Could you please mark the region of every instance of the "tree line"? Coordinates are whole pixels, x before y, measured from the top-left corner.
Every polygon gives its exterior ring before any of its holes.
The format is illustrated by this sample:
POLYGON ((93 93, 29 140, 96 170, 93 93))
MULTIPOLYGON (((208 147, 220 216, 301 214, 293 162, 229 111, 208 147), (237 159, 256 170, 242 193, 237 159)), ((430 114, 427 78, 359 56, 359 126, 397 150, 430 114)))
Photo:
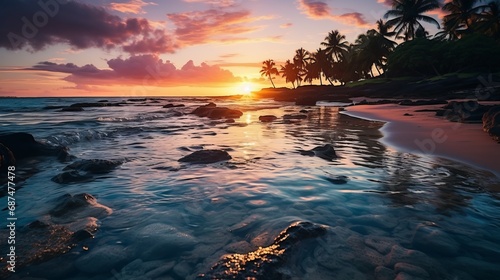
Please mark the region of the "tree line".
POLYGON ((437 0, 393 0, 392 8, 384 15, 385 21, 381 19, 376 22, 376 28, 359 35, 353 44, 346 41, 346 37, 337 30, 330 31, 317 50, 310 52, 302 48, 297 49, 294 56, 278 69, 273 59, 264 60, 260 74, 269 78, 274 88, 273 76, 281 75, 287 83, 291 83, 293 88, 300 86, 303 82, 311 84, 317 79, 321 85, 328 83, 332 85, 336 82, 341 84, 382 75, 398 76, 405 75, 437 75, 468 70, 479 70, 486 67, 488 71, 497 71, 500 64, 500 0, 487 2, 482 0, 453 0, 441 6, 437 0), (445 13, 441 25, 433 18, 424 13, 440 8, 445 13), (430 37, 421 22, 433 24, 441 31, 430 37), (397 40, 403 41, 399 46, 397 40))

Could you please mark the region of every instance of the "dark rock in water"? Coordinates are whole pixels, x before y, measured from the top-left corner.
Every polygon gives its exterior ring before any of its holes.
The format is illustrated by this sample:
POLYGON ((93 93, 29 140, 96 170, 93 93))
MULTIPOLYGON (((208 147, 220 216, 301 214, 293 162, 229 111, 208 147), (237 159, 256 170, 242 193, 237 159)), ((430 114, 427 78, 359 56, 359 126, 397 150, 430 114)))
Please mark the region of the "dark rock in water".
POLYGON ((107 216, 112 213, 111 209, 105 206, 98 203, 95 197, 89 194, 85 193, 73 195, 66 194, 58 198, 59 204, 54 207, 49 213, 52 217, 59 221, 67 222, 69 221, 73 221, 79 218, 89 217, 100 218, 107 216))
POLYGON ((278 269, 285 264, 290 257, 294 245, 305 239, 312 238, 324 235, 328 230, 323 226, 307 222, 296 222, 281 232, 270 246, 260 248, 254 251, 244 254, 232 254, 223 256, 211 269, 208 273, 197 276, 200 279, 287 279, 288 275, 278 269))
POLYGON ((0 170, 8 170, 6 169, 10 166, 15 166, 16 160, 15 162, 15 158, 12 152, 6 147, 2 144, 0 142, 0 170))
POLYGON ((46 155, 51 156, 58 156, 62 153, 67 153, 67 148, 60 146, 52 146, 38 142, 34 138, 31 134, 20 132, 21 133, 16 133, 0 135, 0 143, 2 144, 10 150, 16 159, 18 159, 36 156, 42 156, 46 155))
POLYGON ((43 107, 44 110, 46 110, 59 109, 66 108, 66 106, 58 105, 50 105, 48 106, 43 107))
POLYGON ((80 160, 73 163, 65 167, 63 170, 73 170, 86 171, 93 174, 101 174, 108 173, 123 163, 122 161, 118 160, 113 160, 93 159, 87 160, 80 160))
POLYGON ((71 107, 65 107, 60 110, 62 112, 78 112, 83 111, 85 110, 81 107, 73 107, 69 106, 71 107))
POLYGON ((214 103, 210 102, 209 104, 204 105, 197 108, 192 112, 190 113, 201 117, 206 117, 214 119, 227 118, 235 119, 236 118, 240 118, 243 114, 241 111, 227 108, 225 107, 219 107, 214 103))
POLYGON ((128 99, 127 101, 132 102, 145 102, 146 100, 146 98, 130 98, 132 99, 128 99))
POLYGON ((125 103, 113 103, 107 102, 109 103, 103 102, 87 102, 85 103, 76 103, 69 106, 72 107, 80 107, 84 108, 89 107, 105 107, 116 106, 120 106, 125 103))
POLYGON ((60 184, 66 184, 85 181, 91 180, 93 178, 91 175, 74 170, 70 171, 69 171, 61 173, 57 175, 50 179, 53 181, 60 184))
POLYGON ((500 106, 495 106, 485 113, 482 118, 483 126, 483 130, 491 135, 496 141, 500 141, 500 106))
POLYGON ((460 244, 456 241, 448 234, 436 226, 429 224, 423 224, 418 225, 414 233, 412 240, 412 244, 415 249, 428 253, 448 256, 453 257, 457 255, 460 249, 460 244))
POLYGON ((287 114, 283 116, 283 119, 286 120, 294 120, 307 119, 307 115, 299 114, 287 114))
POLYGON ((179 104, 175 105, 171 103, 164 105, 163 108, 172 108, 179 107, 183 107, 186 105, 182 104, 179 104))
POLYGON ((60 184, 67 184, 76 182, 87 181, 92 180, 96 174, 103 174, 108 173, 115 169, 118 166, 122 164, 122 161, 116 160, 91 159, 89 160, 80 160, 73 163, 67 166, 62 171, 66 171, 60 174, 53 177, 52 180, 53 181, 60 184))
POLYGON ((232 159, 232 158, 226 151, 218 150, 201 150, 199 151, 193 152, 193 153, 178 160, 180 162, 186 162, 194 164, 205 164, 228 160, 232 159))
POLYGON ((272 122, 276 120, 277 118, 276 116, 272 115, 262 115, 264 116, 259 116, 259 121, 264 122, 272 122))
POLYGON ((316 147, 311 150, 307 151, 301 151, 299 152, 303 155, 310 156, 315 156, 319 157, 328 161, 338 158, 338 157, 333 146, 334 145, 328 144, 325 145, 316 147))
POLYGON ((412 114, 406 113, 405 112, 404 116, 414 116, 412 114))
POLYGON ((96 102, 102 103, 105 102, 110 102, 107 100, 100 100, 96 102))
POLYGON ((300 110, 299 113, 304 114, 305 114, 309 113, 309 111, 304 109, 302 110, 300 110))
POLYGON ((348 181, 348 177, 346 176, 338 176, 334 178, 326 177, 325 179, 333 184, 339 185, 344 184, 346 184, 348 181))

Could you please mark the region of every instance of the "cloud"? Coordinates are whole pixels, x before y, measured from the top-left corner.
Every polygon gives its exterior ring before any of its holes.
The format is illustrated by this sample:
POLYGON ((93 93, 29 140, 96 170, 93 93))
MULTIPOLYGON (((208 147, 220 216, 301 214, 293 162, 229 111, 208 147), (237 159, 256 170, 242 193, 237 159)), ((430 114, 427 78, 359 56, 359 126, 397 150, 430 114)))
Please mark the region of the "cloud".
POLYGON ((144 14, 143 7, 149 5, 157 5, 156 3, 150 2, 145 2, 141 0, 130 0, 129 2, 125 3, 117 3, 113 2, 108 5, 110 9, 124 13, 135 14, 144 14))
POLYGON ((163 30, 152 28, 147 19, 141 18, 133 18, 123 19, 106 11, 105 9, 79 2, 22 0, 15 1, 2 1, 0 7, 3 13, 2 20, 5 24, 0 24, 0 47, 13 50, 26 49, 33 51, 38 51, 55 44, 68 44, 74 49, 84 49, 94 47, 106 49, 121 48, 132 53, 147 52, 174 52, 176 45, 172 43, 173 38, 163 30), (151 49, 147 47, 151 42, 151 49), (48 3, 44 5, 39 4, 48 3))
POLYGON ((177 26, 174 33, 180 46, 187 46, 212 42, 219 42, 244 41, 246 37, 236 37, 234 36, 253 32, 262 28, 260 27, 249 26, 248 24, 265 19, 269 19, 269 17, 251 17, 251 13, 247 10, 229 11, 225 11, 218 9, 211 9, 203 11, 194 11, 182 13, 167 14, 167 17, 177 26))
POLYGON ((236 3, 235 2, 234 0, 184 0, 184 2, 193 3, 203 3, 217 6, 224 7, 232 6, 236 3))
POLYGON ((292 24, 294 23, 284 23, 286 24, 282 24, 281 23, 280 28, 286 29, 284 28, 289 28, 294 25, 292 24))
POLYGON ((66 81, 74 83, 79 87, 83 88, 90 85, 137 85, 168 86, 191 85, 204 85, 240 82, 241 78, 234 76, 230 71, 222 69, 218 66, 212 66, 202 62, 198 67, 192 60, 189 61, 179 69, 169 61, 164 61, 156 55, 149 54, 145 55, 132 56, 126 59, 118 58, 112 59, 107 62, 110 69, 99 69, 93 65, 78 66, 72 63, 60 64, 46 61, 39 63, 27 70, 33 70, 66 73, 71 74, 63 79, 66 81))
POLYGON ((377 3, 380 3, 390 7, 392 7, 393 1, 394 0, 377 0, 377 3))
POLYGON ((327 20, 338 21, 348 25, 351 25, 359 27, 368 27, 369 25, 365 19, 363 14, 355 12, 351 13, 345 13, 340 15, 336 15, 332 13, 330 8, 327 3, 321 1, 309 0, 298 0, 299 10, 308 17, 315 20, 327 20))

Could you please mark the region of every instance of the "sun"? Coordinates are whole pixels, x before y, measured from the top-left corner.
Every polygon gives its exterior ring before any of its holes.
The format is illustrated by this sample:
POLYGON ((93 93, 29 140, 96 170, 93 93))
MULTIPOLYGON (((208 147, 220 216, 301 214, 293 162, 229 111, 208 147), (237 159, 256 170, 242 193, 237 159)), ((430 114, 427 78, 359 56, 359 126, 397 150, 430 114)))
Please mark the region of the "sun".
POLYGON ((251 93, 254 89, 254 85, 252 83, 248 82, 243 82, 239 87, 240 94, 245 95, 251 95, 251 93))

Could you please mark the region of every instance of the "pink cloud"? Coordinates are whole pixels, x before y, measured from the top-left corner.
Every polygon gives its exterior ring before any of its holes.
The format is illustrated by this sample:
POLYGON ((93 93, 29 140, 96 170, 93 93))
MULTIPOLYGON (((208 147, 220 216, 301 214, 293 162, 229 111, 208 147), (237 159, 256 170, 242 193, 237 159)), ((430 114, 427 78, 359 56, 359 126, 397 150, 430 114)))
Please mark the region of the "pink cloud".
POLYGON ((309 0, 298 0, 299 8, 305 15, 312 19, 319 20, 328 20, 337 21, 349 25, 360 27, 368 27, 370 26, 365 19, 363 14, 355 12, 338 15, 333 14, 330 8, 327 3, 321 1, 309 0))
POLYGON ((108 6, 110 9, 124 13, 137 14, 144 14, 143 7, 149 5, 157 5, 156 3, 150 2, 145 2, 141 0, 130 0, 129 2, 125 3, 110 3, 108 6))
POLYGON ((390 7, 392 7, 393 1, 394 0, 377 0, 377 3, 380 3, 390 7))
POLYGON ((93 65, 78 66, 72 63, 62 64, 58 64, 51 62, 41 62, 27 70, 34 70, 65 73, 71 74, 63 79, 66 81, 71 82, 82 88, 91 85, 139 85, 166 86, 193 85, 204 85, 240 82, 241 78, 235 76, 229 71, 216 66, 203 63, 196 66, 192 60, 189 61, 179 69, 169 61, 164 61, 156 55, 139 55, 137 56, 132 56, 126 59, 118 58, 109 60, 108 63, 110 70, 97 68, 93 65))
POLYGON ((235 2, 234 0, 184 0, 184 2, 193 3, 202 3, 219 6, 224 7, 232 6, 236 3, 235 2))
POLYGON ((293 23, 284 23, 286 24, 282 24, 281 23, 280 28, 287 29, 285 28, 289 28, 294 25, 293 24, 293 23))
POLYGON ((212 9, 204 11, 197 11, 173 14, 167 14, 168 18, 177 26, 174 33, 180 46, 185 46, 215 42, 222 42, 241 41, 247 39, 244 37, 236 37, 234 36, 253 32, 259 30, 260 27, 249 26, 249 24, 263 19, 268 19, 268 17, 251 17, 251 13, 247 10, 231 11, 225 11, 217 9, 212 9))

